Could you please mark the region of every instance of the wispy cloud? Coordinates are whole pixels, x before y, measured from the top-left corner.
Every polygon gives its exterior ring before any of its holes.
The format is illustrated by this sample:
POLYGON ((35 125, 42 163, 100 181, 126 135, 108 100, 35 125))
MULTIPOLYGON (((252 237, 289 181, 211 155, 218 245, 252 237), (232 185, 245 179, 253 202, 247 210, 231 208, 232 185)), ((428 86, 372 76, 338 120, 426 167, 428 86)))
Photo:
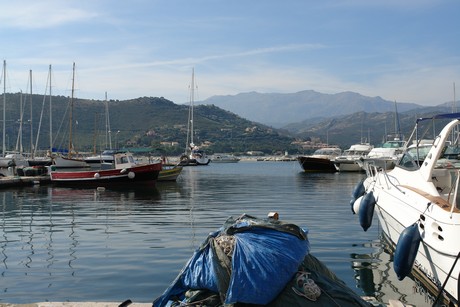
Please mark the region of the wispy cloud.
POLYGON ((97 17, 98 13, 72 5, 73 2, 61 1, 10 1, 7 3, 3 3, 0 12, 0 28, 15 28, 27 30, 28 29, 40 29, 59 26, 66 24, 92 19, 97 17))

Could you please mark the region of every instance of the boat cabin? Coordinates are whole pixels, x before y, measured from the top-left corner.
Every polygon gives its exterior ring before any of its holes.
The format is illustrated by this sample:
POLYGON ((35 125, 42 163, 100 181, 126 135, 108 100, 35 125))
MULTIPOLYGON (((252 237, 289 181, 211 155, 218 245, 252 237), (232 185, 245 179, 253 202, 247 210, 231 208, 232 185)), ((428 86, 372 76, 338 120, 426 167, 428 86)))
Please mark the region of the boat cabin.
POLYGON ((126 152, 122 153, 118 153, 114 154, 114 163, 113 167, 116 169, 120 169, 129 168, 138 165, 135 160, 133 156, 130 152, 126 152))

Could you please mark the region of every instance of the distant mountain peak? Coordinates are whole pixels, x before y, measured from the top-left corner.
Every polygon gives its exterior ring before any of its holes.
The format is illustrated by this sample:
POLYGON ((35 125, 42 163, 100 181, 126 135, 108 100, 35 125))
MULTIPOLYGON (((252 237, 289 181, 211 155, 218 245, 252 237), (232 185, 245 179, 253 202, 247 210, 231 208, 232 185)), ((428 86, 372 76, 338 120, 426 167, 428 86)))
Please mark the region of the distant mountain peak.
MULTIPOLYGON (((213 96, 196 104, 212 104, 224 109, 232 112, 244 118, 267 125, 275 127, 282 127, 291 123, 301 122, 311 118, 322 118, 346 115, 361 111, 366 112, 387 112, 394 111, 394 102, 385 100, 378 96, 374 97, 370 97, 354 92, 348 91, 331 94, 326 94, 311 90, 303 90, 295 93, 259 93, 254 91, 241 93, 235 95, 213 96)), ((419 105, 411 103, 398 103, 398 110, 402 112, 419 107, 419 105)))

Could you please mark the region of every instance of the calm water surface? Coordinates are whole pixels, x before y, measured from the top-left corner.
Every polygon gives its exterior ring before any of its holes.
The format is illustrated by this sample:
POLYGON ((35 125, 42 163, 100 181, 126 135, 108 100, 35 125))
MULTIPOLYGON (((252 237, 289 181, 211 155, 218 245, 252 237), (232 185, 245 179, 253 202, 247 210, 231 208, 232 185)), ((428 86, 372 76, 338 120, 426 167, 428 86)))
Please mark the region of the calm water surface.
POLYGON ((210 232, 218 229, 228 217, 246 213, 262 218, 272 211, 278 212, 282 220, 292 222, 308 229, 312 254, 321 260, 351 288, 361 295, 371 295, 386 303, 390 299, 398 299, 419 306, 428 305, 430 298, 419 284, 407 278, 403 282, 398 281, 393 271, 391 258, 380 235, 377 218, 366 233, 360 228, 357 216, 351 213, 349 202, 351 191, 363 175, 351 173, 321 174, 307 174, 302 172, 297 162, 240 162, 236 164, 212 164, 206 167, 186 167, 176 183, 158 183, 155 189, 135 189, 123 191, 98 191, 91 189, 74 189, 40 186, 0 191, 0 302, 21 303, 44 301, 108 301, 121 302, 129 298, 134 302, 151 302, 162 293, 174 279, 195 250, 210 232))

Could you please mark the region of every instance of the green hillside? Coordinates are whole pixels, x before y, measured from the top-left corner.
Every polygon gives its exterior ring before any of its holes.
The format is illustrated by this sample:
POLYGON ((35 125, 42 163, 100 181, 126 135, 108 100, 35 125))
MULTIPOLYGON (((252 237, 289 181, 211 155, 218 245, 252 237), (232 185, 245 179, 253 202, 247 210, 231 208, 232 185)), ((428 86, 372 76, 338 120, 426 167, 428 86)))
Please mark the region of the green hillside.
MULTIPOLYGON (((302 145, 302 141, 314 140, 326 143, 338 145, 343 149, 362 140, 375 144, 381 143, 386 135, 395 133, 395 112, 377 113, 358 112, 348 115, 326 118, 309 119, 302 122, 288 125, 281 129, 275 129, 243 118, 235 114, 212 105, 197 105, 194 109, 195 144, 205 148, 208 153, 220 152, 243 153, 250 151, 259 151, 269 154, 283 153, 287 151, 291 154, 309 154, 313 149, 302 145)), ((143 97, 135 99, 120 101, 112 100, 108 102, 112 148, 121 148, 140 149, 157 154, 178 155, 184 152, 186 146, 188 117, 189 109, 188 105, 179 105, 161 97, 143 97)), ((49 98, 41 95, 32 95, 32 103, 29 95, 16 94, 6 94, 6 150, 14 150, 18 141, 20 126, 20 101, 23 100, 23 114, 22 140, 24 151, 29 152, 31 147, 31 128, 34 145, 39 134, 38 149, 44 151, 49 148, 50 140, 50 105, 49 98)), ((74 99, 73 116, 73 138, 74 148, 80 152, 98 152, 109 147, 105 122, 105 101, 95 100, 74 99)), ((57 148, 68 148, 69 105, 70 97, 52 96, 53 146, 57 148)), ((439 106, 427 108, 421 108, 399 113, 401 131, 407 139, 411 131, 417 117, 438 113, 450 112, 450 106, 439 106)), ((4 95, 0 95, 1 103, 4 95)))
MULTIPOLYGON (((164 98, 150 97, 143 97, 135 99, 120 101, 112 100, 108 101, 112 147, 125 148, 148 148, 155 152, 170 154, 181 154, 186 146, 189 107, 185 105, 178 105, 164 98)), ((194 108, 195 144, 206 146, 207 152, 231 152, 262 151, 269 154, 287 150, 295 151, 291 144, 293 138, 285 136, 269 127, 246 120, 234 114, 211 105, 201 105, 194 108)), ((99 151, 107 147, 105 116, 105 101, 74 99, 72 116, 73 120, 73 138, 74 148, 81 152, 99 151)), ((49 148, 50 130, 49 125, 50 105, 49 98, 42 95, 33 95, 31 104, 29 95, 22 95, 23 109, 22 143, 25 151, 31 151, 31 129, 34 145, 39 134, 38 150, 45 150, 49 148)), ((52 96, 52 123, 53 146, 57 148, 68 148, 69 106, 70 97, 52 96)), ((6 94, 6 150, 14 150, 20 129, 20 108, 21 94, 6 94)), ((1 102, 4 95, 0 95, 1 102)))

